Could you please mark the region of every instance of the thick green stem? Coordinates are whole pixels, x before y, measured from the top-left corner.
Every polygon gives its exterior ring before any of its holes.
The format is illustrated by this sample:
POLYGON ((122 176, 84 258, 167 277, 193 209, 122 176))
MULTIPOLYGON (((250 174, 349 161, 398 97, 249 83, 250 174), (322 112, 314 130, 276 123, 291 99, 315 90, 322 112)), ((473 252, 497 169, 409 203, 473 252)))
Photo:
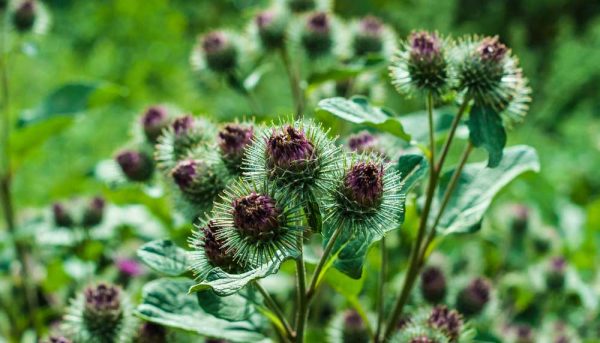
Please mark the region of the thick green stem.
POLYGON ((381 252, 381 264, 379 276, 379 287, 377 297, 377 310, 378 316, 376 330, 374 337, 374 340, 377 342, 382 329, 383 324, 384 320, 384 291, 386 278, 387 262, 387 253, 386 248, 385 237, 382 237, 380 246, 381 252))
POLYGON ((315 270, 308 290, 306 294, 306 297, 309 303, 314 296, 318 287, 319 281, 324 268, 328 261, 332 250, 343 228, 340 225, 334 232, 330 239, 325 248, 322 256, 317 265, 315 270))
POLYGON ((412 247, 408 270, 404 282, 399 298, 396 302, 391 315, 388 321, 383 335, 380 341, 386 341, 395 328, 397 322, 402 314, 403 309, 406 304, 419 271, 419 262, 418 260, 426 230, 430 210, 435 192, 437 181, 437 174, 435 171, 435 143, 433 113, 433 94, 428 94, 426 106, 428 114, 429 128, 430 151, 429 158, 430 167, 429 172, 429 180, 426 195, 425 203, 421 217, 416 239, 412 247))
POLYGON ((296 261, 297 289, 297 302, 296 325, 295 324, 296 332, 296 342, 303 342, 305 325, 308 315, 308 302, 305 295, 306 291, 306 272, 303 255, 303 236, 299 234, 298 241, 298 248, 300 253, 296 261))
POLYGON ((469 142, 468 142, 462 154, 458 165, 454 171, 452 175, 448 185, 441 203, 440 208, 423 246, 421 250, 419 260, 422 267, 425 260, 425 256, 429 247, 429 246, 435 237, 436 233, 437 226, 441 219, 446 207, 455 188, 469 156, 473 149, 473 145, 469 142))
POLYGON ((447 156, 455 134, 458 126, 467 107, 470 101, 470 98, 465 98, 453 120, 448 135, 441 152, 438 162, 435 167, 435 172, 439 175, 445 162, 447 156))
POLYGON ((287 48, 283 47, 280 51, 281 57, 287 73, 289 81, 294 103, 295 111, 295 119, 299 119, 303 118, 304 112, 304 94, 301 83, 300 74, 297 68, 293 65, 287 48))
POLYGON ((266 289, 265 289, 257 281, 253 283, 259 291, 263 297, 267 306, 277 317, 282 324, 284 331, 282 334, 289 340, 293 340, 295 335, 295 334, 291 326, 287 320, 284 313, 271 296, 266 289))

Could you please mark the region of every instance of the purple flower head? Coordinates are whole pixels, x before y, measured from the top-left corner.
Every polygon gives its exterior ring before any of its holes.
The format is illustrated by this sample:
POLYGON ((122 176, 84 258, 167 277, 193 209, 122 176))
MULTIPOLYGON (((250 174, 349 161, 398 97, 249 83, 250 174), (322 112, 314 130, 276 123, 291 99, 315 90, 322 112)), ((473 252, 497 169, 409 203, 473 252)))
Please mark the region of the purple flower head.
POLYGON ((50 343, 70 343, 73 342, 69 339, 63 336, 51 336, 47 342, 50 343))
POLYGON ((193 184, 197 175, 199 174, 200 168, 204 167, 204 164, 202 162, 193 160, 185 160, 180 162, 176 165, 171 173, 172 178, 181 190, 185 190, 190 188, 193 184))
POLYGON ((202 39, 202 47, 203 51, 207 54, 214 54, 219 53, 226 49, 229 43, 228 37, 224 32, 220 31, 216 31, 206 34, 202 39))
POLYGON ((163 326, 153 323, 149 322, 145 322, 140 328, 137 341, 141 343, 145 342, 152 343, 167 343, 167 330, 163 326))
POLYGON ((440 330, 452 341, 457 341, 459 335, 462 327, 463 322, 461 315, 457 311, 449 309, 445 306, 440 305, 433 308, 428 320, 428 324, 432 327, 440 330))
POLYGON ((436 343, 438 342, 429 337, 425 335, 419 335, 419 336, 411 338, 409 342, 407 343, 436 343))
POLYGON ((235 199, 232 203, 233 219, 235 227, 244 235, 252 238, 256 240, 269 240, 276 237, 279 233, 280 228, 279 217, 282 211, 278 208, 274 199, 267 195, 258 194, 253 192, 249 195, 235 199))
POLYGON ((556 256, 551 259, 550 266, 552 271, 555 272, 560 273, 564 273, 567 265, 567 263, 564 257, 560 256, 556 256))
POLYGON ((500 43, 498 36, 492 37, 487 37, 483 39, 477 49, 478 54, 482 61, 499 63, 504 57, 508 51, 506 45, 500 43))
POLYGON ((97 314, 102 314, 107 313, 120 312, 121 303, 120 296, 121 291, 118 287, 103 283, 97 284, 99 285, 89 287, 84 291, 85 307, 85 311, 97 314))
POLYGON ((54 203, 52 206, 53 215, 54 219, 55 225, 61 227, 69 227, 73 226, 74 222, 73 219, 68 211, 64 205, 60 203, 54 203))
POLYGON ((535 342, 533 335, 533 332, 530 326, 524 325, 520 325, 516 327, 516 342, 519 343, 531 343, 535 342))
POLYGON ((409 38, 411 49, 411 57, 417 61, 421 61, 430 62, 440 56, 441 50, 441 43, 439 39, 435 33, 431 33, 424 31, 418 31, 411 34, 409 38))
POLYGON ((218 134, 218 144, 222 155, 239 163, 243 156, 246 147, 251 143, 254 136, 253 126, 244 126, 237 124, 227 124, 218 134))
POLYGON ((273 131, 267 142, 267 153, 269 162, 271 166, 278 167, 284 169, 289 169, 298 166, 302 166, 304 162, 314 159, 314 147, 312 143, 308 141, 303 131, 297 129, 288 125, 279 131, 273 130, 273 131))
POLYGON ((123 150, 116 156, 116 160, 126 177, 132 181, 147 181, 152 176, 153 170, 153 163, 151 158, 145 153, 132 150, 123 150))
POLYGON ((105 202, 104 198, 98 196, 91 199, 91 200, 86 207, 84 211, 82 223, 84 227, 89 227, 97 225, 101 223, 104 215, 105 202))
POLYGON ((13 15, 13 23, 16 29, 21 32, 28 31, 32 28, 35 22, 36 14, 36 8, 37 6, 34 0, 25 0, 17 7, 13 15))
POLYGON ((116 266, 120 273, 129 277, 135 277, 143 274, 143 269, 138 261, 134 259, 124 258, 120 258, 116 260, 116 266))
POLYGON ((558 256, 551 259, 549 265, 549 269, 546 275, 546 283, 547 287, 551 290, 560 290, 564 287, 565 281, 565 274, 567 265, 567 261, 562 256, 558 256))
POLYGON ((156 142, 162 131, 164 129, 169 126, 169 120, 166 108, 159 106, 151 106, 146 110, 142 116, 141 121, 143 127, 144 133, 149 142, 154 143, 156 142))
POLYGON ((191 130, 194 126, 194 118, 190 115, 186 115, 177 118, 173 121, 172 126, 173 129, 176 136, 181 137, 187 135, 191 130))
POLYGON ((342 333, 343 335, 343 342, 347 342, 351 343, 356 342, 368 342, 369 338, 365 323, 359 313, 355 310, 348 310, 344 312, 342 333))
POLYGON ((329 15, 325 12, 316 12, 308 17, 306 25, 308 31, 316 33, 325 34, 329 32, 331 25, 329 15))
POLYGON ((383 29, 383 25, 382 21, 378 18, 374 16, 369 15, 361 19, 360 24, 359 22, 360 33, 364 35, 377 36, 381 35, 383 29))
POLYGON ((421 292, 423 296, 428 302, 433 303, 438 303, 444 300, 446 293, 447 286, 445 277, 443 272, 439 267, 430 266, 425 268, 421 275, 421 292))
POLYGON ((218 228, 211 220, 207 225, 201 229, 203 233, 203 239, 202 243, 204 251, 206 257, 213 266, 217 266, 229 272, 237 270, 237 265, 234 260, 232 252, 228 253, 226 248, 224 246, 224 241, 216 236, 218 228))
POLYGON ((398 331, 402 330, 408 326, 412 321, 410 317, 406 315, 402 315, 396 324, 396 328, 398 331))
POLYGON ((275 12, 271 10, 265 10, 260 13, 255 17, 255 21, 257 26, 260 30, 264 30, 268 28, 274 21, 276 16, 275 12))
POLYGON ((348 145, 351 151, 361 152, 370 151, 375 145, 377 141, 376 137, 366 131, 363 131, 359 133, 351 136, 348 140, 348 145))
POLYGON ((458 294, 456 305, 458 310, 465 316, 471 316, 479 314, 490 300, 491 287, 488 281, 482 278, 476 278, 465 288, 458 294))
POLYGON ((370 162, 358 162, 351 167, 344 177, 344 193, 352 202, 365 209, 371 209, 380 205, 383 194, 383 176, 384 172, 383 165, 370 162))

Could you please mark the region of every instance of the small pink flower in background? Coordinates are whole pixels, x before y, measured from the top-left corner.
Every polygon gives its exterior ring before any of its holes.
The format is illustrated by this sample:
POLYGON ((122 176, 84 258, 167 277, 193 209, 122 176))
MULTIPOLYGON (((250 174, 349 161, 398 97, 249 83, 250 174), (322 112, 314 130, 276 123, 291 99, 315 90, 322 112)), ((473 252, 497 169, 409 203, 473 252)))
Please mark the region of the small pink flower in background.
POLYGON ((126 258, 118 258, 115 263, 118 269, 122 274, 132 277, 138 276, 143 274, 144 272, 142 265, 134 259, 126 258))

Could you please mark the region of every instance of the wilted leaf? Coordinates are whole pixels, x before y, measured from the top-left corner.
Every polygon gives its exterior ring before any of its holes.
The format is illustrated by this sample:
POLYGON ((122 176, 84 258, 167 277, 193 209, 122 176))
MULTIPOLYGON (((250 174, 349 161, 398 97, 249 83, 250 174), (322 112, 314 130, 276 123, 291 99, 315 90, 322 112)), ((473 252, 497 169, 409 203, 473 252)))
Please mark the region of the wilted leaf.
POLYGON ((140 247, 137 252, 138 257, 147 265, 157 272, 170 276, 178 276, 185 273, 188 269, 189 264, 186 251, 184 249, 177 247, 171 240, 156 240, 147 243, 140 247))
POLYGON ((472 109, 467 124, 470 131, 470 140, 475 147, 484 147, 488 152, 489 156, 488 167, 492 168, 497 167, 502 159, 503 151, 507 139, 505 130, 500 115, 490 107, 475 105, 472 109))
POLYGON ((238 321, 230 321, 217 318, 205 312, 199 304, 196 295, 188 294, 188 289, 195 283, 191 280, 183 278, 163 278, 151 282, 145 285, 142 291, 142 301, 136 310, 136 315, 145 320, 170 327, 193 332, 202 335, 215 338, 225 339, 236 342, 256 342, 266 339, 262 333, 264 322, 258 315, 251 316, 248 320, 238 321))
POLYGON ((348 99, 341 97, 322 99, 318 104, 318 108, 322 111, 328 112, 352 123, 366 125, 392 134, 407 141, 410 141, 410 135, 405 132, 403 126, 398 117, 393 116, 391 112, 383 108, 371 106, 366 98, 362 97, 355 97, 348 99))
MULTIPOLYGON (((485 163, 467 164, 464 169, 437 228, 439 232, 445 235, 456 233, 470 232, 477 228, 494 197, 502 188, 521 174, 527 171, 533 171, 538 172, 540 168, 538 157, 534 149, 527 146, 515 146, 505 150, 504 157, 498 166, 494 168, 488 168, 485 163)), ((439 196, 442 196, 453 171, 448 171, 441 180, 439 196)))

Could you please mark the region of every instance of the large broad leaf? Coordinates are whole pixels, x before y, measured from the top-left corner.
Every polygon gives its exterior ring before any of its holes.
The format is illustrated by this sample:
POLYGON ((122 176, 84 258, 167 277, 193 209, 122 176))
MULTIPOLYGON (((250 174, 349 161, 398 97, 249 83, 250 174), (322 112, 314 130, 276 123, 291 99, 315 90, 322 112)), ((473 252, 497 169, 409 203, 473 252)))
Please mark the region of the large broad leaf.
MULTIPOLYGON (((429 164, 426 158, 422 155, 411 154, 407 154, 400 157, 397 166, 397 171, 401 174, 402 190, 402 194, 408 194, 420 179, 425 176, 429 168, 429 164)), ((403 224, 405 213, 405 202, 402 203, 401 221, 403 224)))
POLYGON ((410 135, 406 133, 398 117, 396 117, 388 110, 383 108, 371 106, 366 98, 362 97, 355 97, 348 99, 341 97, 322 99, 318 104, 318 108, 322 111, 328 112, 352 123, 369 126, 392 134, 407 141, 410 141, 410 135))
POLYGON ((183 249, 178 247, 171 240, 155 240, 145 244, 138 249, 137 254, 142 261, 157 272, 170 276, 178 276, 185 273, 190 265, 187 252, 183 249))
POLYGON ((142 301, 136 310, 136 315, 145 320, 166 326, 196 333, 205 336, 237 342, 255 342, 265 340, 265 336, 262 334, 265 323, 259 315, 253 315, 246 320, 240 321, 230 321, 217 318, 205 312, 199 304, 196 295, 192 295, 187 292, 194 282, 184 278, 163 278, 151 282, 145 285, 142 291, 142 301))
POLYGON ((66 84, 55 90, 46 97, 41 104, 34 108, 24 111, 21 115, 18 122, 18 127, 24 127, 53 117, 59 115, 72 115, 80 113, 102 103, 110 101, 117 94, 121 91, 118 87, 107 83, 99 82, 81 82, 66 84))
POLYGON ((205 290, 196 293, 200 307, 205 311, 219 318, 231 321, 241 321, 249 318, 256 313, 256 309, 254 305, 258 300, 255 293, 249 289, 249 290, 228 296, 224 297, 218 295, 211 290, 205 290))
MULTIPOLYGON (((485 163, 467 164, 464 169, 437 228, 440 233, 446 234, 470 232, 478 228, 485 212, 498 192, 511 181, 521 174, 528 171, 538 172, 540 168, 538 156, 533 148, 526 146, 516 146, 504 150, 504 157, 498 166, 494 168, 488 168, 485 163)), ((452 172, 451 170, 442 177, 440 188, 440 197, 444 193, 452 172)))
POLYGON ((188 292, 196 292, 211 289, 219 296, 228 296, 236 293, 252 281, 259 279, 278 272, 281 265, 285 260, 297 257, 289 254, 285 255, 281 254, 268 263, 246 272, 239 274, 230 274, 219 268, 215 268, 208 274, 204 280, 190 288, 188 292))
POLYGON ((500 115, 490 107, 475 105, 472 109, 467 123, 470 133, 470 140, 475 147, 484 147, 488 152, 489 156, 488 167, 493 168, 499 165, 503 155, 503 150, 506 144, 507 136, 500 115))
MULTIPOLYGON (((428 116, 426 111, 420 111, 402 115, 399 119, 402 124, 405 131, 410 135, 415 143, 428 144, 429 139, 428 116)), ((450 108, 441 108, 433 111, 434 129, 436 141, 442 140, 444 136, 442 133, 448 130, 451 126, 454 116, 454 114, 450 108)))

